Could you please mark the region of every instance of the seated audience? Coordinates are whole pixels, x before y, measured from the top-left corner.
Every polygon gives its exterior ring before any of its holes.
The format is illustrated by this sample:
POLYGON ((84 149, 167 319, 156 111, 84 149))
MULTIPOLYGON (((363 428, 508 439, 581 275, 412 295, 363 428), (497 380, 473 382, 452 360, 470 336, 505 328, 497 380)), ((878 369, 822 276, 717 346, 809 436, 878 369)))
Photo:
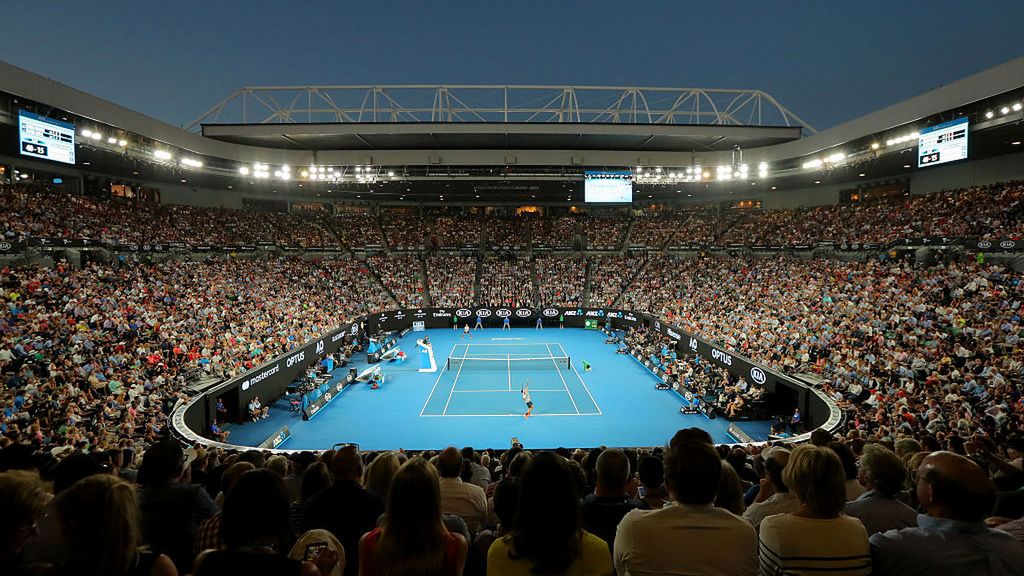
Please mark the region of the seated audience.
POLYGON ((630 497, 627 493, 627 485, 631 476, 630 464, 625 453, 617 449, 606 449, 598 456, 596 464, 596 481, 593 493, 584 497, 581 507, 583 528, 606 542, 610 551, 615 539, 616 528, 626 513, 634 509, 643 508, 643 503, 630 497))
POLYGON ((796 511, 800 506, 796 495, 792 494, 784 479, 783 472, 787 465, 790 455, 787 449, 779 447, 774 447, 763 453, 765 476, 761 479, 756 498, 753 503, 744 511, 743 516, 758 530, 764 518, 773 515, 796 511))
POLYGON ((0 525, 0 573, 16 576, 33 574, 29 568, 22 565, 22 550, 28 540, 36 534, 38 521, 49 499, 37 474, 19 469, 0 473, 0 509, 3 515, 0 525))
POLYGON ((917 513, 896 497, 904 490, 907 479, 906 469, 902 461, 897 455, 880 444, 867 444, 864 448, 859 461, 858 478, 866 491, 856 499, 847 503, 844 511, 847 515, 860 519, 869 535, 916 526, 917 513))
POLYGON ((464 520, 471 534, 476 534, 483 526, 487 519, 488 509, 487 500, 484 490, 477 485, 465 482, 460 477, 463 467, 463 459, 459 450, 453 447, 447 447, 439 456, 437 460, 437 467, 440 477, 441 505, 443 513, 459 516, 464 520))

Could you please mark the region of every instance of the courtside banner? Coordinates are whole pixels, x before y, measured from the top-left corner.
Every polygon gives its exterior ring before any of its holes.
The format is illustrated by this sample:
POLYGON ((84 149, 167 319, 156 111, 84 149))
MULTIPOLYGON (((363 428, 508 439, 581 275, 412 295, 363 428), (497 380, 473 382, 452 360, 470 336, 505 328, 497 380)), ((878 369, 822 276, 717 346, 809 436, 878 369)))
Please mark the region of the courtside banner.
POLYGON ((535 327, 539 317, 543 327, 557 327, 562 320, 567 327, 583 327, 588 319, 598 321, 601 326, 610 320, 614 328, 629 327, 643 321, 646 317, 628 310, 606 308, 553 306, 531 307, 503 306, 469 306, 449 308, 412 308, 386 311, 366 316, 367 330, 371 334, 401 330, 412 326, 413 322, 422 321, 426 328, 451 328, 455 325, 461 327, 467 324, 472 328, 476 328, 476 321, 479 317, 484 328, 501 328, 507 318, 511 327, 535 327))
MULTIPOLYGON (((261 400, 269 403, 286 392, 288 385, 325 354, 334 353, 339 349, 347 336, 359 336, 360 322, 356 321, 328 333, 266 363, 237 377, 230 379, 206 393, 209 407, 215 406, 217 396, 224 396, 233 400, 237 394, 238 402, 235 414, 244 414, 246 406, 254 396, 261 396, 261 400)), ((210 409, 209 414, 216 413, 210 409)))

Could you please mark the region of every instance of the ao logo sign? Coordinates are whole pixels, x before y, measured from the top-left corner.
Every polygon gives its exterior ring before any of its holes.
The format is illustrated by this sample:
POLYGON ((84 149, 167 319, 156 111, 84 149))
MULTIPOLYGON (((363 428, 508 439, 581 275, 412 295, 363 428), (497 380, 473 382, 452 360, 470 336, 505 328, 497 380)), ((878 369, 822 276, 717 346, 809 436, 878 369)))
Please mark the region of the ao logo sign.
POLYGON ((485 318, 491 316, 492 312, 488 309, 479 309, 476 313, 479 317, 485 318))
POLYGON ((712 349, 711 352, 714 359, 718 361, 727 366, 731 366, 732 361, 732 357, 728 354, 722 351, 716 349, 712 349))
POLYGON ((1014 247, 1015 246, 1015 242, 1011 240, 1005 240, 1000 242, 1000 247, 1005 249, 1009 249, 1014 247))
POLYGON ((316 354, 321 354, 324 350, 324 344, 323 340, 321 340, 317 342, 316 347, 316 354))
POLYGON ((689 340, 689 347, 692 351, 696 352, 698 347, 697 339, 692 337, 689 340))
POLYGON ((508 309, 500 309, 495 312, 495 316, 503 318, 509 317, 512 315, 512 311, 508 309))
POLYGON ((553 317, 558 315, 559 313, 557 309, 552 308, 548 308, 543 310, 543 315, 549 317, 553 317))
POLYGON ((755 366, 751 368, 750 373, 751 378, 756 384, 763 385, 766 381, 766 375, 764 371, 760 368, 755 366))
POLYGON ((528 309, 517 309, 516 312, 516 316, 521 317, 527 317, 531 315, 532 311, 528 309))
POLYGON ((472 315, 471 311, 467 309, 458 309, 456 312, 456 316, 464 318, 472 315))
POLYGON ((986 249, 991 248, 992 244, 991 242, 987 241, 982 241, 978 243, 978 248, 982 249, 986 249))

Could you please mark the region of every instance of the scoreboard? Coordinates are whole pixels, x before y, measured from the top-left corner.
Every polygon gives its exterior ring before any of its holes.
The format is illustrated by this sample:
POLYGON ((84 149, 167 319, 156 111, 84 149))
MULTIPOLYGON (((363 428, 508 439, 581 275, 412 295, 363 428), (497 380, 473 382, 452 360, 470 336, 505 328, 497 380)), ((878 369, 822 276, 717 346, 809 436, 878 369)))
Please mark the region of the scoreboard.
POLYGON ((920 132, 918 146, 918 168, 966 159, 968 155, 968 142, 969 122, 967 117, 958 119, 926 128, 920 132))
POLYGON ((75 129, 73 124, 63 122, 44 117, 24 110, 19 110, 19 147, 21 155, 70 164, 75 164, 75 129))

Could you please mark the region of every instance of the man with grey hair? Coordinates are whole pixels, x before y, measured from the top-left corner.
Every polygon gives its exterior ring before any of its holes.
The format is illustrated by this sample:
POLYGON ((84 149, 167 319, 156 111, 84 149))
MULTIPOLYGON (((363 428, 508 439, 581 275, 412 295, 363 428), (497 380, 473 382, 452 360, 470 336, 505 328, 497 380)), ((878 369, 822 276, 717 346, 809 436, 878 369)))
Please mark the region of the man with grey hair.
POLYGON ((488 507, 486 495, 482 488, 474 484, 463 482, 461 478, 461 474, 463 467, 463 459, 459 450, 453 447, 448 447, 438 455, 436 465, 440 478, 441 505, 443 513, 459 516, 463 519, 472 534, 476 534, 486 523, 488 516, 488 507))
POLYGON ((789 450, 781 447, 772 447, 763 454, 765 473, 765 478, 761 480, 758 493, 754 503, 746 509, 743 515, 755 528, 759 528, 762 520, 768 516, 785 513, 793 512, 800 508, 800 504, 796 496, 791 494, 782 477, 782 472, 789 460, 789 450))
POLYGON ((897 455, 880 444, 869 444, 864 447, 859 464, 858 480, 867 492, 847 504, 844 512, 848 515, 860 519, 866 528, 868 535, 893 529, 897 530, 917 525, 917 515, 914 510, 895 498, 903 489, 907 478, 906 467, 897 455))

